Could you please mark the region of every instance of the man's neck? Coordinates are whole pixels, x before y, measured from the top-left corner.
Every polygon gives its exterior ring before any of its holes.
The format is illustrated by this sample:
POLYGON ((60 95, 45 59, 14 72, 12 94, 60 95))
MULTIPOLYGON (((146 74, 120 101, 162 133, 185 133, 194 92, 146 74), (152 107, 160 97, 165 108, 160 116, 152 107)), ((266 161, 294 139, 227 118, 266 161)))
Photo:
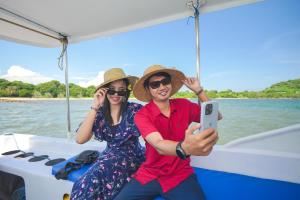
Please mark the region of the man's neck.
POLYGON ((153 102, 157 105, 161 112, 162 113, 166 116, 169 117, 170 113, 170 102, 168 98, 167 100, 163 101, 157 101, 153 100, 153 102))

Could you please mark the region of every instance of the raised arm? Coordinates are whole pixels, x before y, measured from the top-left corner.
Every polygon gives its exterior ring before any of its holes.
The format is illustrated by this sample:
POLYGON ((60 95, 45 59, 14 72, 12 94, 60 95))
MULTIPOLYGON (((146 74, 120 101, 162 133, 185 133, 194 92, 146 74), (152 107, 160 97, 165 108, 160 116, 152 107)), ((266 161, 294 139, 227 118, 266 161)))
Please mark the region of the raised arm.
POLYGON ((96 116, 97 112, 102 105, 103 105, 105 97, 107 90, 106 88, 100 88, 94 95, 94 100, 90 111, 87 115, 85 119, 77 131, 76 138, 76 142, 80 144, 82 144, 90 140, 92 136, 92 130, 96 116))
MULTIPOLYGON (((202 88, 198 79, 194 77, 189 77, 184 80, 181 81, 184 83, 185 87, 186 86, 195 93, 202 103, 203 102, 208 101, 210 100, 208 96, 206 94, 203 88, 203 86, 202 88)), ((223 118, 222 114, 218 111, 218 120, 221 120, 223 118)))
MULTIPOLYGON (((194 125, 187 129, 185 133, 185 138, 182 142, 181 144, 182 148, 186 155, 190 155, 205 156, 209 154, 218 140, 218 135, 215 129, 207 129, 204 131, 200 133, 196 134, 191 134, 201 126, 199 125, 194 125)), ((176 156, 176 146, 180 143, 176 141, 166 140, 163 139, 159 132, 153 132, 149 134, 148 134, 145 139, 150 144, 162 155, 171 155, 176 156)))

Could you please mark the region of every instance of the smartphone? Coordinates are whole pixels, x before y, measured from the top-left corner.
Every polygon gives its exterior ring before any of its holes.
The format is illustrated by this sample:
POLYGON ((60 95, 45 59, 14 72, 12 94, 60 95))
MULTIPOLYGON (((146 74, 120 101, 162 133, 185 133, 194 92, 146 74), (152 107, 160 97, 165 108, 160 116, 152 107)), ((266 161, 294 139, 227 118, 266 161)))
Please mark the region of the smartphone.
POLYGON ((201 103, 201 109, 200 120, 201 128, 200 126, 199 130, 202 131, 209 128, 217 128, 218 114, 218 102, 214 101, 207 101, 201 103))

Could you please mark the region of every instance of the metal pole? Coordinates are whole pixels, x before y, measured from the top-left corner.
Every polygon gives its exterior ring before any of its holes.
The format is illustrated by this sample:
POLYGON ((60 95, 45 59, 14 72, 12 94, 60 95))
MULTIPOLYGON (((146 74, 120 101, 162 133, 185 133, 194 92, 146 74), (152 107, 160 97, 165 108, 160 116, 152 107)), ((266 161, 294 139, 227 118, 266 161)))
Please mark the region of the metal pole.
POLYGON ((69 90, 68 69, 68 62, 67 49, 68 41, 66 37, 63 43, 63 47, 65 52, 64 51, 64 56, 65 72, 65 80, 66 94, 67 110, 67 138, 71 138, 71 127, 70 110, 70 102, 69 97, 70 95, 69 90))
POLYGON ((0 10, 5 13, 14 17, 15 18, 21 19, 23 21, 27 22, 45 30, 47 30, 47 33, 39 31, 39 30, 28 27, 12 21, 8 20, 9 19, 0 18, 0 20, 23 28, 34 32, 60 41, 61 40, 61 36, 63 36, 64 35, 52 29, 41 24, 31 20, 25 17, 15 13, 0 6, 0 10), (49 34, 49 30, 50 31, 52 35, 49 34), (53 35, 57 35, 58 36, 53 36, 53 35))
MULTIPOLYGON (((201 70, 200 63, 200 35, 199 18, 199 11, 198 7, 195 7, 194 11, 195 23, 195 36, 196 42, 195 40, 196 44, 196 65, 197 77, 199 81, 199 82, 201 86, 200 71, 201 70)), ((199 4, 198 6, 200 7, 199 4)))

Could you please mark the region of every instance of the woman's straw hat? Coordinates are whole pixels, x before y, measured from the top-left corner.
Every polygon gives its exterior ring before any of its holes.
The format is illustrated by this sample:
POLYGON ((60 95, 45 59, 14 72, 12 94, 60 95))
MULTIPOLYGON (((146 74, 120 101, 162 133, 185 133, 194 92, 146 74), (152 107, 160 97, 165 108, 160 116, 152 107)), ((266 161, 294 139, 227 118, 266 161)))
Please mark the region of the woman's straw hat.
POLYGON ((120 68, 112 68, 108 70, 104 73, 104 82, 97 86, 96 91, 101 88, 112 82, 117 80, 128 79, 132 89, 133 87, 136 82, 138 78, 139 77, 134 76, 126 75, 122 69, 120 68))
POLYGON ((141 101, 146 102, 150 101, 151 100, 151 96, 149 92, 144 88, 144 82, 151 76, 155 74, 160 72, 164 72, 170 75, 171 77, 171 83, 172 87, 171 96, 177 92, 182 86, 183 85, 182 80, 186 79, 185 78, 185 76, 181 71, 174 69, 176 68, 167 68, 161 65, 152 65, 145 70, 143 75, 136 83, 133 89, 133 93, 136 98, 141 101))

